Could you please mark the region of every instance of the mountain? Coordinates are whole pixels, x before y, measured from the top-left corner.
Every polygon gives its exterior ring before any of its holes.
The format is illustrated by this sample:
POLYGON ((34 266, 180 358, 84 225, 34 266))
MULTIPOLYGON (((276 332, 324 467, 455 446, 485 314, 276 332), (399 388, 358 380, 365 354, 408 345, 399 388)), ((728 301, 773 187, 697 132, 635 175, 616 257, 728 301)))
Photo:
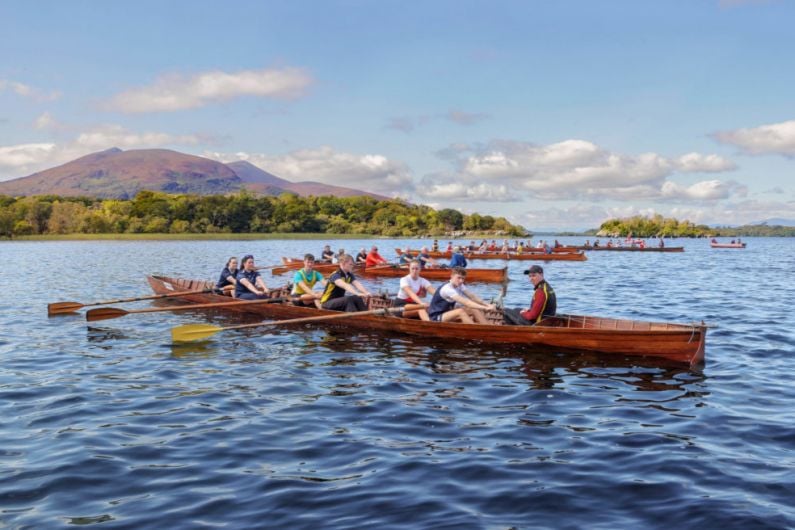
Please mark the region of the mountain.
POLYGON ((381 200, 385 200, 389 197, 346 187, 336 186, 310 181, 292 182, 278 177, 246 161, 239 161, 226 164, 245 182, 246 188, 258 193, 275 195, 285 191, 295 193, 301 196, 318 195, 334 195, 340 197, 346 197, 366 195, 381 200))
POLYGON ((190 193, 206 195, 224 194, 245 188, 264 195, 276 195, 290 191, 302 196, 315 195, 334 195, 342 197, 367 195, 379 199, 387 199, 387 197, 355 189, 307 181, 295 183, 280 178, 244 161, 225 164, 205 158, 164 149, 146 149, 123 151, 117 147, 85 156, 62 165, 26 176, 0 183, 0 194, 15 196, 38 195, 84 196, 129 199, 142 189, 172 193, 190 193))
POLYGON ((217 194, 238 190, 242 183, 236 173, 224 164, 204 158, 163 149, 152 149, 124 151, 114 148, 88 155, 62 165, 24 177, 0 183, 0 193, 13 196, 50 194, 66 196, 84 195, 105 198, 133 198, 138 191, 145 189, 175 193, 217 194))
POLYGON ((752 225, 759 225, 778 226, 795 227, 795 219, 777 218, 771 218, 766 220, 750 223, 747 224, 752 225))

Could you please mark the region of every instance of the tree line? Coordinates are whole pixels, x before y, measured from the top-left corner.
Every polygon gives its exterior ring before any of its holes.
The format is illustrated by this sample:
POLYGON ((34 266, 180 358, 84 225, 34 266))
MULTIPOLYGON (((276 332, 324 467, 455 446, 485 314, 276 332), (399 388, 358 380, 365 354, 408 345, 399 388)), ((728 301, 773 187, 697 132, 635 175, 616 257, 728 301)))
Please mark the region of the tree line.
POLYGON ((711 227, 702 224, 698 225, 686 220, 680 221, 673 218, 665 218, 661 215, 656 215, 652 217, 638 216, 620 219, 611 219, 601 224, 598 230, 589 230, 586 234, 610 237, 625 237, 629 236, 642 238, 655 237, 726 237, 771 236, 788 237, 795 236, 795 227, 762 224, 758 225, 748 225, 737 227, 711 227))
POLYGON ((520 226, 511 224, 504 218, 474 213, 467 215, 453 209, 436 210, 431 207, 411 204, 398 200, 379 200, 366 196, 349 197, 321 196, 302 197, 288 193, 277 196, 257 196, 245 190, 231 195, 172 194, 142 190, 131 200, 45 195, 18 198, 0 195, 0 237, 10 237, 51 234, 147 233, 299 233, 366 234, 389 236, 439 235, 460 230, 491 231, 509 236, 522 236, 526 231, 520 226))

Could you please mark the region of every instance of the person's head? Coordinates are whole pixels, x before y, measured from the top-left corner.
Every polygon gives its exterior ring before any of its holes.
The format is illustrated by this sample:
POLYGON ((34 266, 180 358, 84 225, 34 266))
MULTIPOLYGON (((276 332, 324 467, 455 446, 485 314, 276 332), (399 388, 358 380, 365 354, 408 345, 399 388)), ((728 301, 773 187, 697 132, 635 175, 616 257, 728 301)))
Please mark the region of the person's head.
POLYGON ((338 251, 338 256, 341 256, 345 254, 345 250, 341 248, 338 251))
POLYGON ((227 262, 226 267, 231 270, 233 269, 237 269, 237 258, 235 257, 230 257, 227 262))
POLYGON ((360 249, 360 253, 365 254, 366 254, 366 249, 367 248, 363 247, 360 249))
POLYGON ((461 286, 465 281, 466 275, 467 273, 465 268, 461 267, 453 267, 451 271, 451 279, 450 283, 455 287, 461 286))
POLYGON ((378 249, 376 245, 373 245, 371 248, 371 252, 376 253, 378 252, 378 249))
POLYGON ((421 252, 426 253, 428 252, 428 250, 427 246, 423 246, 421 249, 421 252))
POLYGON ((534 286, 544 280, 544 273, 543 268, 537 265, 533 265, 528 269, 522 272, 527 275, 534 286))
POLYGON ((417 259, 412 259, 409 263, 409 273, 412 278, 416 280, 418 278, 421 268, 420 261, 417 259))
POLYGON ((250 255, 245 255, 241 260, 241 267, 246 270, 248 271, 253 270, 255 266, 254 262, 254 258, 253 255, 248 254, 250 255))
POLYGON ((345 254, 339 258, 339 267, 345 272, 350 272, 353 267, 353 259, 349 254, 345 254))
POLYGON ((461 251, 461 248, 459 246, 455 246, 454 248, 453 246, 453 251, 456 252, 456 253, 461 251))
POLYGON ((309 253, 307 253, 304 257, 304 267, 305 269, 310 270, 314 267, 315 262, 315 258, 313 254, 309 253))

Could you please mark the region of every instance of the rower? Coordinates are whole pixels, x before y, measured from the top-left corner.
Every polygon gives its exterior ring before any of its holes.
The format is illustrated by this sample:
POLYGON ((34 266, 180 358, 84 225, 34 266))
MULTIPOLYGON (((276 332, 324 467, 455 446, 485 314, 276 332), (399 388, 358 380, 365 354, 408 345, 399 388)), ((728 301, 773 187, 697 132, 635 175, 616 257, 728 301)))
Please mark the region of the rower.
POLYGON ((458 321, 468 324, 485 324, 489 323, 482 311, 495 309, 495 305, 486 303, 464 285, 467 270, 459 266, 452 269, 450 281, 435 292, 428 309, 430 320, 442 322, 451 322, 458 321))
POLYGON ((314 290, 313 288, 316 283, 321 283, 324 287, 326 282, 322 275, 318 271, 314 270, 315 259, 313 255, 309 253, 304 256, 304 267, 296 272, 293 277, 293 288, 291 292, 292 299, 294 305, 305 306, 315 306, 319 309, 321 305, 320 300, 322 293, 314 290), (313 295, 315 300, 306 300, 303 295, 313 295))
MULTIPOLYGON (((400 288, 396 298, 392 305, 396 307, 401 307, 412 302, 412 301, 427 308, 428 304, 422 300, 427 293, 435 294, 436 290, 428 280, 420 276, 421 265, 419 259, 413 259, 409 264, 409 274, 400 279, 400 288)), ((425 309, 421 309, 415 312, 405 312, 404 316, 409 317, 415 314, 419 316, 421 320, 429 321, 430 317, 425 309)))
POLYGON ((364 311, 367 307, 363 297, 371 296, 370 292, 357 280, 352 271, 354 265, 352 256, 346 254, 341 259, 338 270, 331 275, 328 280, 320 300, 322 309, 337 311, 364 311))
POLYGON ((225 268, 223 269, 215 288, 222 291, 222 294, 235 296, 236 276, 238 272, 237 261, 237 257, 230 257, 226 264, 225 268))
POLYGON ((235 297, 244 300, 254 300, 267 297, 270 292, 259 273, 255 270, 254 257, 251 255, 245 255, 241 261, 243 268, 237 275, 235 287, 235 297))

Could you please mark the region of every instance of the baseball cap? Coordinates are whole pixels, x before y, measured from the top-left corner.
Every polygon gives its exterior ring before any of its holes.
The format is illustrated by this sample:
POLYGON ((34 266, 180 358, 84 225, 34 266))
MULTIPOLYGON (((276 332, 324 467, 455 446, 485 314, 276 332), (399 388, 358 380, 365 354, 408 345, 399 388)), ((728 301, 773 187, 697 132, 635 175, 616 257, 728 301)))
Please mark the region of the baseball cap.
POLYGON ((533 265, 528 269, 523 271, 523 274, 527 275, 537 273, 543 274, 543 268, 537 265, 533 265))

